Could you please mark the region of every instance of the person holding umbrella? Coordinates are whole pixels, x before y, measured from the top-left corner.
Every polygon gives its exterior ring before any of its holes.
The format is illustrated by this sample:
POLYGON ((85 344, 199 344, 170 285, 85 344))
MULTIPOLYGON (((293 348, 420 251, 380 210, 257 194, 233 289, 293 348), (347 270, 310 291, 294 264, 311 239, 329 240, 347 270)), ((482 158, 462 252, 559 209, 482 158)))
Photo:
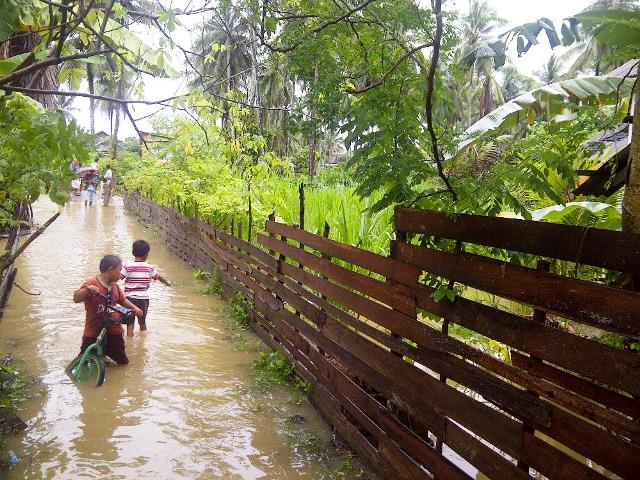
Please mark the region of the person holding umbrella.
POLYGON ((85 206, 92 206, 93 202, 95 201, 97 188, 99 182, 98 173, 97 160, 90 164, 84 176, 85 185, 84 198, 84 202, 85 206))

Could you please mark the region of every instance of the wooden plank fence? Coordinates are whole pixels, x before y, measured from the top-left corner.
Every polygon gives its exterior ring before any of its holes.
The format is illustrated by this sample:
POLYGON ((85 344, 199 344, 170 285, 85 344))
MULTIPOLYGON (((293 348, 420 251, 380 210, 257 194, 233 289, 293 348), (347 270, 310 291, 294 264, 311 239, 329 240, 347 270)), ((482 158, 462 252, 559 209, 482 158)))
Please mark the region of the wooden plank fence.
POLYGON ((228 296, 240 292, 251 304, 251 327, 269 346, 283 350, 296 367, 297 374, 313 385, 310 402, 383 479, 475 479, 476 470, 490 478, 541 478, 559 479, 636 478, 640 475, 640 355, 561 328, 554 317, 628 337, 640 338, 640 293, 553 274, 541 260, 537 270, 463 251, 472 244, 493 247, 614 270, 637 277, 640 270, 640 235, 518 220, 461 215, 453 219, 440 212, 398 209, 395 216, 397 235, 388 258, 274 221, 266 222, 266 234, 257 234, 257 245, 133 195, 126 197, 126 205, 158 233, 175 253, 198 269, 216 271, 228 296), (420 280, 425 271, 446 279, 450 289, 457 283, 531 308, 533 315, 524 315, 469 298, 434 300, 434 289, 420 280), (505 358, 450 333, 455 324, 488 339, 510 354, 505 358), (453 251, 415 245, 406 239, 451 239, 458 245, 453 251))

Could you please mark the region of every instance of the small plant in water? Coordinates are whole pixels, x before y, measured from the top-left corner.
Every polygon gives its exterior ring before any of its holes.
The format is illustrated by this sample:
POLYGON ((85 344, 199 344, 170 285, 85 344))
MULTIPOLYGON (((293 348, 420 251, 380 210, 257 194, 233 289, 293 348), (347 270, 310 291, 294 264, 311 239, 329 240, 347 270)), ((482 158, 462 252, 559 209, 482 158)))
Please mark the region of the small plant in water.
POLYGON ((319 480, 334 480, 361 479, 367 477, 351 452, 340 454, 327 440, 323 440, 317 433, 308 431, 292 421, 288 421, 283 428, 283 432, 295 454, 305 463, 316 464, 314 471, 319 480))
POLYGON ((294 366, 280 350, 270 350, 266 352, 259 352, 254 362, 253 367, 257 374, 257 379, 260 383, 267 384, 275 383, 281 385, 287 385, 292 381, 294 372, 294 366))
POLYGON ((201 293, 204 295, 213 295, 222 296, 222 284, 217 275, 212 275, 205 272, 206 276, 202 277, 207 279, 207 283, 201 288, 201 293))
POLYGON ((0 364, 0 412, 5 413, 13 413, 18 405, 26 401, 28 395, 29 379, 27 375, 19 369, 11 366, 11 356, 5 356, 0 364))
POLYGON ((238 292, 235 296, 230 299, 228 312, 230 317, 233 319, 236 325, 243 330, 246 330, 249 326, 249 317, 250 303, 238 292))
POLYGON ((192 272, 192 277, 197 280, 206 280, 210 278, 210 273, 206 271, 199 268, 195 268, 192 272))

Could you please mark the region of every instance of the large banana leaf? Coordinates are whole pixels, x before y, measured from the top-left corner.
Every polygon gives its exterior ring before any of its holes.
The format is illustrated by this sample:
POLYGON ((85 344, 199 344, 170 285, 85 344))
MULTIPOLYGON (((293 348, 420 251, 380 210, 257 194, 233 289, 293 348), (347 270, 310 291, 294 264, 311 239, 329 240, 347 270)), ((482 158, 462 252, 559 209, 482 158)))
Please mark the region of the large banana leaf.
POLYGON ((604 104, 613 104, 618 100, 630 95, 635 79, 610 76, 591 76, 562 81, 540 87, 519 96, 497 108, 467 129, 458 146, 458 154, 488 134, 495 134, 512 128, 522 121, 543 118, 563 121, 572 118, 571 111, 580 105, 597 103, 604 104))
MULTIPOLYGON (((621 207, 607 203, 582 201, 556 205, 536 210, 530 212, 532 220, 539 221, 546 221, 581 226, 585 226, 615 230, 619 230, 621 226, 621 207)), ((501 216, 512 218, 517 218, 524 219, 521 215, 505 212, 501 216)))

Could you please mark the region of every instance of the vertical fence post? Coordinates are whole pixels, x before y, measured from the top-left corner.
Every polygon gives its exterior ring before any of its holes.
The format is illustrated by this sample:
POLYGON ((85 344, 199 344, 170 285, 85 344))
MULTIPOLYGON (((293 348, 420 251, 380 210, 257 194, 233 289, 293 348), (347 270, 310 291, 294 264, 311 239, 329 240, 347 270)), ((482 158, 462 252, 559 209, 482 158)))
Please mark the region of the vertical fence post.
POLYGON ((253 219, 252 214, 251 188, 251 184, 249 182, 248 185, 248 228, 247 241, 251 243, 252 233, 252 223, 253 219))
MULTIPOLYGON (((275 214, 273 211, 270 215, 269 213, 268 220, 271 221, 275 221, 275 214)), ((269 253, 270 255, 275 257, 275 251, 271 249, 269 249, 269 253)), ((275 236, 271 233, 269 233, 270 238, 275 236)))
MULTIPOLYGON (((329 237, 330 227, 327 221, 325 221, 323 233, 323 237, 328 239, 329 237)), ((329 261, 331 261, 332 257, 327 254, 323 253, 322 252, 321 257, 328 260, 329 261)), ((327 299, 326 295, 321 294, 321 298, 325 300, 327 299)), ((321 277, 325 279, 327 279, 326 275, 322 274, 321 277)))
MULTIPOLYGON (((305 199, 304 184, 302 181, 299 186, 299 227, 301 230, 305 230, 305 199)), ((299 248, 304 251, 306 246, 301 242, 297 242, 299 243, 299 248)), ((302 263, 298 262, 298 267, 301 269, 305 269, 302 263)), ((296 309, 294 314, 300 317, 300 312, 296 309)), ((299 286, 303 283, 298 282, 299 286)))
POLYGON ((300 216, 299 214, 300 227, 303 231, 305 228, 305 198, 304 183, 300 183, 299 188, 299 200, 300 216))

